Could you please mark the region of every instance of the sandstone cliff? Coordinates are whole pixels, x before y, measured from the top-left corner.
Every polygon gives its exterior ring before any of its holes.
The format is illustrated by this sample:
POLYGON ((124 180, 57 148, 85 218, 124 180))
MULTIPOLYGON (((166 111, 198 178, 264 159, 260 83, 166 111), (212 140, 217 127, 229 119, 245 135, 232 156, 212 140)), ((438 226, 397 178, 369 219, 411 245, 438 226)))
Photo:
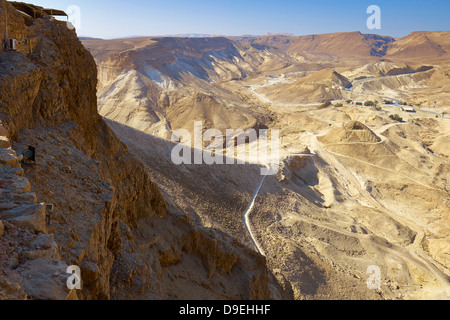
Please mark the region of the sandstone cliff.
MULTIPOLYGON (((166 202, 141 163, 136 160, 108 127, 97 112, 97 72, 93 57, 84 48, 74 32, 69 30, 63 23, 48 18, 38 19, 26 24, 22 16, 7 3, 9 37, 33 39, 33 46, 21 47, 18 52, 0 52, 0 120, 2 124, 1 174, 0 239, 0 299, 162 299, 166 298, 223 299, 266 299, 270 297, 269 280, 265 259, 223 233, 196 225, 177 207, 166 202), (65 285, 68 265, 80 266, 83 282, 82 290, 69 292, 65 285), (29 146, 36 147, 36 163, 19 164, 18 154, 29 146), (50 221, 45 222, 45 203, 55 205, 50 221)), ((0 21, 4 21, 5 0, 0 0, 0 21)))

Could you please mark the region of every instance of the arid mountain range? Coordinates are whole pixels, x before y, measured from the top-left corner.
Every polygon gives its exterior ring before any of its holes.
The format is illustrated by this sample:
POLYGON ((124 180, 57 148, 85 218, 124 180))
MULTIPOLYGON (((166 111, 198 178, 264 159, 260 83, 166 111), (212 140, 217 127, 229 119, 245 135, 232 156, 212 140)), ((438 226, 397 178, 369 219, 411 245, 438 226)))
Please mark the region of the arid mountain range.
MULTIPOLYGON (((303 36, 270 35, 261 37, 173 38, 164 37, 82 41, 96 59, 99 72, 98 95, 99 111, 116 134, 144 164, 166 197, 171 199, 203 225, 220 230, 266 256, 270 270, 288 298, 303 299, 449 299, 450 209, 448 148, 449 144, 450 70, 449 32, 416 32, 402 39, 353 32, 303 36), (248 166, 206 165, 174 165, 170 157, 174 144, 169 141, 173 131, 182 128, 193 131, 194 120, 202 122, 204 129, 256 129, 267 128, 280 130, 282 167, 278 175, 260 178, 257 162, 249 160, 248 166), (380 266, 383 277, 381 291, 368 290, 366 269, 372 265, 380 266), (245 210, 252 201, 251 212, 245 210), (244 211, 248 219, 241 219, 244 211)), ((248 150, 256 150, 256 146, 250 142, 248 150)))
POLYGON ((352 94, 340 89, 349 87, 351 81, 383 77, 376 81, 361 81, 357 88, 366 95, 372 90, 378 94, 396 89, 393 98, 404 99, 428 106, 446 106, 450 101, 447 91, 440 89, 448 84, 448 64, 450 60, 448 40, 448 32, 421 32, 396 40, 392 38, 353 32, 298 37, 286 36, 276 36, 225 38, 137 38, 110 40, 88 40, 83 42, 93 55, 99 68, 99 112, 108 118, 161 137, 167 137, 173 128, 179 128, 195 119, 205 121, 206 126, 221 129, 235 126, 245 129, 266 124, 271 115, 252 103, 248 104, 242 94, 242 83, 251 89, 255 95, 262 94, 259 102, 282 103, 286 105, 320 103, 327 100, 358 99, 355 89, 352 94), (435 68, 430 68, 433 61, 439 61, 435 68), (429 90, 433 91, 433 99, 429 99, 429 90), (258 82, 268 76, 264 83, 258 82), (402 88, 408 88, 407 92, 402 92, 402 88), (238 89, 233 88, 236 82, 238 89))

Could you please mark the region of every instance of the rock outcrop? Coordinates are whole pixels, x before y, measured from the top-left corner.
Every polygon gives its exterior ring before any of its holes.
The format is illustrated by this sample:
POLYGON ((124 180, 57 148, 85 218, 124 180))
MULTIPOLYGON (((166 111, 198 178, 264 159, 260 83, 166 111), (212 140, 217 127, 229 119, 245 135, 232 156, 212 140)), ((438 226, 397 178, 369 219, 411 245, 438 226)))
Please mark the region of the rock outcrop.
POLYGON ((335 129, 325 136, 320 139, 322 142, 330 144, 337 143, 377 143, 381 142, 381 138, 377 136, 374 132, 365 125, 358 121, 351 121, 345 124, 342 128, 335 129))
POLYGON ((0 20, 4 21, 3 9, 6 5, 9 15, 15 18, 8 25, 10 31, 24 38, 38 39, 32 51, 0 52, 0 119, 3 123, 0 154, 1 177, 0 238, 0 299, 156 299, 167 298, 266 299, 270 297, 268 272, 265 259, 237 242, 225 234, 196 225, 179 209, 167 203, 141 163, 134 158, 97 113, 97 70, 92 56, 86 51, 74 32, 69 30, 64 23, 45 17, 26 24, 22 16, 5 1, 0 0, 0 20), (69 275, 66 268, 72 264, 81 268, 82 290, 69 290, 66 285, 69 275), (16 153, 29 146, 36 147, 36 162, 21 164, 16 153), (47 217, 45 203, 52 203, 54 210, 47 217))

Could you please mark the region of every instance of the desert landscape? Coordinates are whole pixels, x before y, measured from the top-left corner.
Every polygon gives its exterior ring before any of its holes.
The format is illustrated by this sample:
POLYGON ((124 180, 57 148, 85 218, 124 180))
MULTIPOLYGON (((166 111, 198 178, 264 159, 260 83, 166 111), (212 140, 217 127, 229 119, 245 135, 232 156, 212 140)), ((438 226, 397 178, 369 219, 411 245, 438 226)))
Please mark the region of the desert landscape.
MULTIPOLYGON (((449 90, 450 34, 446 32, 429 32, 415 33, 399 40, 356 32, 302 37, 281 36, 214 38, 149 38, 82 41, 94 56, 99 69, 99 111, 116 134, 145 165, 163 192, 187 212, 192 212, 202 225, 219 229, 266 256, 269 268, 291 299, 354 299, 449 299, 449 154, 449 90), (254 167, 260 163, 251 160, 247 166, 207 165, 176 166, 170 162, 171 132, 182 127, 192 131, 194 121, 202 121, 205 129, 216 128, 223 131, 227 128, 268 128, 280 130, 282 170, 275 176, 261 177, 254 167), (369 265, 378 265, 383 272, 382 289, 376 292, 368 290, 366 270, 369 265), (247 223, 241 214, 254 199, 247 223)), ((248 143, 249 150, 256 150, 256 143, 248 143)))
POLYGON ((369 300, 450 300, 450 31, 421 31, 399 38, 354 32, 344 32, 302 36, 275 34, 261 36, 133 37, 107 40, 77 37, 76 33, 51 17, 31 21, 6 1, 1 0, 0 22, 5 12, 17 18, 9 27, 11 33, 37 39, 32 48, 20 47, 18 52, 2 51, 0 63, 0 299, 96 299, 369 300), (209 152, 237 164, 173 163, 174 132, 181 129, 194 133, 195 122, 202 125, 202 134, 213 128, 227 138, 226 130, 243 130, 232 134, 230 143, 219 141, 197 145, 192 152, 209 152), (81 291, 64 288, 69 265, 79 266, 84 277, 81 291), (274 144, 268 157, 259 156, 265 132, 279 132, 278 157, 274 158, 274 144), (380 270, 380 287, 372 289, 368 284, 372 266, 380 270), (22 162, 30 145, 38 149, 34 163, 22 162), (253 139, 241 134, 252 129, 259 134, 253 139), (264 170, 275 163, 277 168, 273 175, 264 170), (52 204, 51 221, 46 210, 46 204, 52 204), (235 152, 235 148, 248 151, 246 155, 235 152))

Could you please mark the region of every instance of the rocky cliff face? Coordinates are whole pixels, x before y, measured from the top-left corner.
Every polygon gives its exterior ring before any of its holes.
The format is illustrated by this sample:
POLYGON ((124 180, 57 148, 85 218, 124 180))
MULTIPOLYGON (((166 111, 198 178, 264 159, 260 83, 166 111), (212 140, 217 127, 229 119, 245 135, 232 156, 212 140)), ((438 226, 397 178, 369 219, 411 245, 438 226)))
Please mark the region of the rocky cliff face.
MULTIPOLYGON (((135 159, 107 126, 97 111, 97 72, 93 58, 84 48, 74 32, 70 31, 63 23, 49 19, 38 19, 27 25, 19 13, 7 3, 10 31, 22 37, 35 39, 36 44, 32 49, 0 53, 0 101, 1 139, 0 274, 0 299, 42 299, 217 298, 266 299, 270 297, 269 280, 265 259, 235 241, 224 234, 195 225, 177 208, 166 202, 140 162, 135 159), (80 266, 83 283, 82 290, 67 290, 67 267, 71 265, 80 266), (18 154, 30 146, 36 147, 36 162, 19 163, 18 154), (46 221, 45 204, 54 204, 54 210, 46 221)), ((4 1, 0 0, 0 20, 4 21, 4 1)))

